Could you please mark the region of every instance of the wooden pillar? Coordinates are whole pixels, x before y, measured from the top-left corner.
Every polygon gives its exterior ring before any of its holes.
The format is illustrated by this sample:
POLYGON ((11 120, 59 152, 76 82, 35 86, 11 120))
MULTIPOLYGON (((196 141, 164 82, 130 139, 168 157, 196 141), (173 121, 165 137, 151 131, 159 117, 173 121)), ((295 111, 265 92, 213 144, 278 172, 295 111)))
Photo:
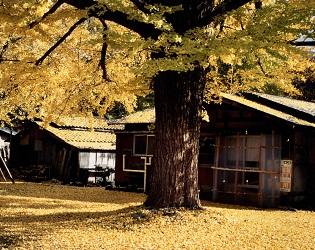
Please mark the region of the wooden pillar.
MULTIPOLYGON (((275 148, 275 133, 273 129, 272 132, 272 143, 271 147, 272 153, 271 151, 272 155, 272 162, 271 160, 272 164, 271 171, 274 172, 275 172, 275 156, 274 152, 275 148)), ((275 185, 274 185, 275 180, 275 176, 276 175, 272 174, 271 183, 272 186, 271 199, 272 206, 276 205, 275 204, 275 185)))
POLYGON ((265 180, 264 165, 262 159, 262 157, 265 157, 265 155, 262 155, 262 141, 264 138, 263 134, 261 134, 260 137, 259 154, 259 169, 261 172, 259 174, 259 205, 262 206, 263 206, 264 194, 264 186, 265 180))
POLYGON ((218 180, 218 169, 217 169, 219 166, 220 148, 221 144, 221 135, 219 134, 216 139, 217 140, 216 145, 215 160, 215 164, 213 174, 213 185, 212 196, 212 200, 215 201, 217 200, 217 196, 218 180))
MULTIPOLYGON (((236 170, 240 169, 239 168, 240 150, 241 152, 240 139, 240 135, 241 134, 237 133, 236 142, 236 170)), ((237 198, 238 194, 237 190, 238 174, 239 173, 238 171, 234 171, 235 176, 234 179, 234 202, 237 202, 237 198)), ((245 159, 244 157, 243 159, 245 159)))

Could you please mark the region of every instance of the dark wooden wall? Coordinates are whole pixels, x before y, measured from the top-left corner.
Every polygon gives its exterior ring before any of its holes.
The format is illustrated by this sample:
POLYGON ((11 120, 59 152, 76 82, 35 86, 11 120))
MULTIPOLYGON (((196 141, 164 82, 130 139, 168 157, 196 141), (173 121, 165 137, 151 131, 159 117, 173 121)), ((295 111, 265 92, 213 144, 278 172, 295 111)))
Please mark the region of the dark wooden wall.
POLYGON ((37 127, 38 126, 33 126, 15 136, 11 144, 11 154, 10 165, 16 177, 21 179, 37 181, 51 179, 57 179, 66 182, 76 178, 78 174, 78 151, 70 146, 62 142, 44 130, 37 127))
MULTIPOLYGON (((139 156, 135 156, 133 153, 133 140, 134 134, 140 134, 136 132, 134 133, 116 133, 116 155, 115 178, 115 182, 116 186, 136 186, 143 189, 144 181, 144 173, 135 171, 144 171, 144 160, 139 156), (130 171, 123 171, 123 159, 125 159, 125 168, 129 170, 133 170, 136 172, 130 171)), ((150 176, 152 165, 147 167, 147 184, 149 187, 150 180, 150 176)), ((148 136, 153 133, 147 132, 148 136)))
POLYGON ((314 209, 315 205, 315 131, 310 131, 312 132, 309 132, 307 137, 308 139, 308 149, 307 151, 308 155, 308 159, 309 159, 308 163, 307 181, 307 193, 306 191, 307 199, 307 203, 311 205, 314 209))
MULTIPOLYGON (((244 106, 227 101, 221 105, 212 105, 208 107, 211 122, 208 126, 208 130, 221 136, 236 135, 264 135, 273 134, 281 136, 281 159, 293 160, 292 188, 290 193, 280 193, 279 202, 282 200, 293 203, 300 202, 306 198, 307 193, 314 192, 315 188, 314 181, 310 179, 315 177, 315 146, 314 139, 315 129, 299 126, 284 120, 244 106)), ((276 205, 279 201, 274 201, 276 205)), ((274 178, 278 178, 277 174, 274 178)))
MULTIPOLYGON (((267 114, 241 105, 230 102, 226 102, 221 105, 212 105, 207 107, 210 123, 202 122, 201 130, 200 145, 204 142, 208 140, 207 150, 211 151, 212 158, 216 158, 216 153, 212 152, 214 147, 219 152, 217 155, 219 162, 224 152, 224 138, 231 136, 255 136, 263 138, 259 147, 264 148, 264 154, 267 154, 266 150, 272 150, 277 157, 272 161, 274 166, 268 169, 262 169, 261 165, 256 173, 243 173, 250 179, 255 175, 259 176, 258 188, 256 190, 240 186, 236 187, 232 190, 223 191, 217 198, 222 201, 227 202, 247 204, 262 206, 277 206, 281 201, 288 202, 298 202, 305 199, 306 195, 315 194, 315 186, 314 182, 315 172, 315 130, 310 128, 300 127, 282 119, 267 114), (293 167, 292 188, 290 193, 280 193, 280 159, 293 160, 293 167), (265 149, 268 139, 270 144, 272 139, 277 142, 270 149, 265 149), (218 138, 221 138, 221 145, 218 145, 218 138), (259 173, 260 170, 265 173, 259 173)), ((138 156, 133 156, 133 137, 136 133, 137 127, 134 123, 131 131, 117 133, 116 156, 116 183, 119 185, 143 185, 143 173, 127 172, 123 170, 122 163, 124 154, 128 168, 137 169, 143 169, 143 160, 138 156)), ((206 155, 200 155, 199 164, 198 180, 201 198, 212 199, 215 176, 219 173, 214 171, 215 159, 209 160, 206 155)), ((232 174, 236 179, 242 175, 232 174)), ((262 163, 267 168, 267 162, 262 163)), ((142 125, 141 130, 145 129, 142 125)))

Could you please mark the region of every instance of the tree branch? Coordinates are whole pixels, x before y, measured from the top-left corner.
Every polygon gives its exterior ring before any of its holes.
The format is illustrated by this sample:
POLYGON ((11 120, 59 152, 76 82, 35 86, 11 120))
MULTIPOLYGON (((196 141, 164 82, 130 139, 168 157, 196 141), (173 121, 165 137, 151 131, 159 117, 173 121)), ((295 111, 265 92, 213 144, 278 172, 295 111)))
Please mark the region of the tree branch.
POLYGON ((106 60, 107 48, 108 46, 106 41, 107 37, 106 31, 108 28, 104 20, 103 19, 99 19, 103 26, 103 41, 102 45, 101 56, 100 60, 99 65, 101 68, 103 73, 102 76, 104 80, 109 80, 107 73, 106 64, 106 60))
POLYGON ((189 30, 194 28, 206 26, 215 21, 216 18, 224 15, 231 11, 235 10, 252 1, 253 0, 225 0, 216 6, 213 5, 214 1, 212 0, 190 0, 187 4, 183 5, 184 10, 180 10, 167 16, 167 20, 172 23, 175 30, 180 33, 184 33, 189 30))
POLYGON ((201 22, 205 24, 202 25, 205 25, 213 21, 216 17, 224 15, 231 11, 235 10, 241 7, 250 2, 252 1, 250 0, 236 0, 238 1, 232 0, 225 0, 218 5, 211 11, 209 13, 205 12, 202 16, 201 22))
POLYGON ((87 20, 88 19, 84 17, 79 20, 72 26, 70 28, 53 46, 48 50, 47 50, 43 56, 38 59, 35 63, 36 66, 40 65, 46 58, 48 56, 66 39, 80 24, 87 20))
POLYGON ((64 0, 64 2, 78 9, 84 10, 88 10, 90 16, 91 16, 105 20, 112 21, 129 29, 137 33, 141 36, 145 38, 151 38, 156 39, 163 32, 157 28, 152 24, 133 19, 128 14, 121 12, 117 10, 113 11, 109 9, 105 5, 93 0, 64 0))
POLYGON ((146 4, 143 0, 130 0, 139 10, 146 14, 150 14, 151 13, 150 10, 149 11, 146 7, 145 8, 146 4))
POLYGON ((255 4, 254 2, 255 6, 255 9, 258 10, 262 8, 262 1, 260 0, 255 0, 255 4))
POLYGON ((256 54, 255 53, 256 60, 257 58, 257 63, 261 71, 265 77, 270 77, 270 76, 265 70, 261 61, 260 57, 256 54))
POLYGON ((147 7, 147 6, 151 5, 160 5, 166 7, 174 7, 179 6, 183 4, 183 0, 171 0, 173 1, 165 0, 130 0, 139 10, 146 14, 152 14, 152 10, 151 12, 147 7))
POLYGON ((64 2, 64 0, 58 0, 52 7, 52 8, 47 11, 39 20, 35 20, 33 21, 29 24, 29 28, 33 28, 34 27, 40 23, 42 21, 48 16, 54 13, 64 2))
POLYGON ((146 5, 147 4, 154 5, 154 4, 157 5, 161 5, 171 7, 177 6, 183 4, 183 0, 170 0, 172 1, 168 0, 145 0, 146 5))

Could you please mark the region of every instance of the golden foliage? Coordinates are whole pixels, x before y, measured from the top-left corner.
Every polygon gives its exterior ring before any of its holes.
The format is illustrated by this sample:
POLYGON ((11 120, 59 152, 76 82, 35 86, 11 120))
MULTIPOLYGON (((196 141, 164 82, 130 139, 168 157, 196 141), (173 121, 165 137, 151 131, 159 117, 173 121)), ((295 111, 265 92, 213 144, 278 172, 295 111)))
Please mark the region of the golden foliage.
POLYGON ((38 67, 33 64, 79 19, 85 16, 84 12, 65 6, 32 29, 27 28, 31 21, 38 20, 51 6, 51 2, 42 0, 33 5, 29 0, 26 4, 21 1, 4 1, 0 9, 0 45, 8 44, 0 63, 0 82, 1 106, 6 108, 1 110, 0 115, 1 120, 9 121, 12 116, 22 119, 27 118, 40 117, 50 120, 51 115, 86 113, 97 111, 100 116, 106 113, 116 100, 122 102, 128 110, 132 110, 136 100, 135 95, 142 95, 148 93, 149 89, 147 85, 135 80, 135 75, 130 69, 133 65, 141 63, 141 55, 138 48, 140 38, 126 29, 109 22, 107 24, 108 48, 106 60, 108 80, 103 79, 101 69, 99 65, 103 31, 103 27, 98 20, 91 18, 80 26, 42 63, 38 67), (15 13, 14 17, 9 13, 15 13))
MULTIPOLYGON (((71 35, 38 66, 33 65, 50 48, 81 18, 87 17, 87 12, 77 10, 64 4, 53 14, 41 21, 42 17, 54 3, 49 0, 2 0, 0 6, 0 104, 2 108, 0 112, 0 120, 9 121, 12 117, 20 119, 38 117, 49 119, 52 114, 98 113, 100 115, 105 114, 115 101, 121 101, 130 112, 135 105, 136 95, 144 95, 150 92, 151 79, 160 71, 170 70, 183 71, 191 69, 196 61, 211 69, 208 75, 207 98, 220 91, 232 92, 250 89, 265 91, 270 85, 292 94, 297 94, 296 90, 289 84, 294 76, 308 67, 314 67, 314 63, 308 60, 306 54, 302 55, 300 49, 293 48, 288 42, 297 38, 302 34, 313 36, 314 17, 315 1, 297 0, 292 1, 278 0, 263 0, 263 9, 256 10, 253 2, 226 15, 218 17, 211 25, 189 31, 184 34, 177 34, 162 15, 175 10, 152 5, 153 14, 146 15, 138 10, 128 1, 98 1, 113 10, 119 10, 142 22, 151 23, 160 28, 162 33, 157 40, 143 39, 137 34, 112 22, 106 21, 108 27, 106 31, 98 19, 90 18, 74 30, 71 35), (106 58, 107 79, 103 78, 99 63, 104 34, 108 46, 106 58), (157 59, 150 58, 151 52, 163 52, 165 57, 157 59), (32 30, 28 26, 35 20, 40 22, 32 30), (226 68, 222 74, 222 67, 226 68)), ((222 1, 213 1, 217 4, 222 1)))
POLYGON ((155 109, 153 108, 151 109, 146 109, 142 111, 135 112, 119 120, 118 119, 118 123, 124 124, 135 123, 146 123, 150 124, 151 123, 155 123, 155 109))
POLYGON ((292 86, 292 80, 306 69, 315 67, 314 60, 311 60, 312 55, 309 51, 309 48, 296 47, 289 43, 299 38, 304 34, 310 38, 314 37, 313 28, 315 19, 311 18, 314 13, 315 1, 262 1, 263 7, 258 10, 255 9, 254 4, 248 5, 235 11, 224 19, 221 27, 221 31, 216 33, 217 38, 213 40, 212 48, 215 48, 209 62, 212 68, 208 75, 209 80, 207 84, 207 93, 206 97, 210 99, 212 95, 217 95, 220 91, 232 93, 243 91, 253 90, 261 92, 284 93, 291 95, 296 95, 301 94, 292 86))
POLYGON ((47 184, 17 183, 16 185, 0 183, 0 214, 1 218, 0 231, 0 248, 19 249, 310 249, 314 248, 315 219, 314 212, 302 211, 264 210, 244 207, 203 202, 205 210, 198 211, 176 210, 148 210, 140 205, 146 197, 142 194, 108 191, 101 188, 85 188, 47 184))

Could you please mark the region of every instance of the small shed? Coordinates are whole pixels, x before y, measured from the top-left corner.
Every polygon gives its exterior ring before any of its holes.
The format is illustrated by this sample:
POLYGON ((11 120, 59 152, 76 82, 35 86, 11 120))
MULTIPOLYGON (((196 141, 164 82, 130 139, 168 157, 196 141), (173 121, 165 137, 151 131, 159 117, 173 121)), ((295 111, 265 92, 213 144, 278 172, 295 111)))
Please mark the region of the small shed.
POLYGON ((97 171, 103 172, 102 169, 114 169, 115 165, 115 160, 116 138, 113 129, 120 129, 121 126, 107 125, 104 119, 96 118, 74 117, 60 117, 57 122, 53 122, 46 124, 40 121, 30 122, 25 129, 16 135, 11 146, 11 167, 17 175, 21 178, 29 180, 39 180, 56 179, 66 183, 74 181, 86 181, 88 169, 94 173, 94 181, 97 181, 97 171))
MULTIPOLYGON (((200 191, 200 195, 204 198, 215 201, 273 207, 282 204, 292 204, 300 202, 311 202, 315 192, 315 130, 315 103, 296 100, 291 98, 255 93, 246 93, 241 96, 222 93, 222 99, 220 103, 205 104, 204 107, 207 111, 209 118, 209 122, 203 121, 201 126, 198 180, 200 191)), ((120 124, 125 124, 125 129, 116 132, 116 185, 126 186, 135 185, 144 188, 148 188, 151 165, 153 155, 154 127, 154 110, 150 109, 132 115, 120 120, 120 124)))

